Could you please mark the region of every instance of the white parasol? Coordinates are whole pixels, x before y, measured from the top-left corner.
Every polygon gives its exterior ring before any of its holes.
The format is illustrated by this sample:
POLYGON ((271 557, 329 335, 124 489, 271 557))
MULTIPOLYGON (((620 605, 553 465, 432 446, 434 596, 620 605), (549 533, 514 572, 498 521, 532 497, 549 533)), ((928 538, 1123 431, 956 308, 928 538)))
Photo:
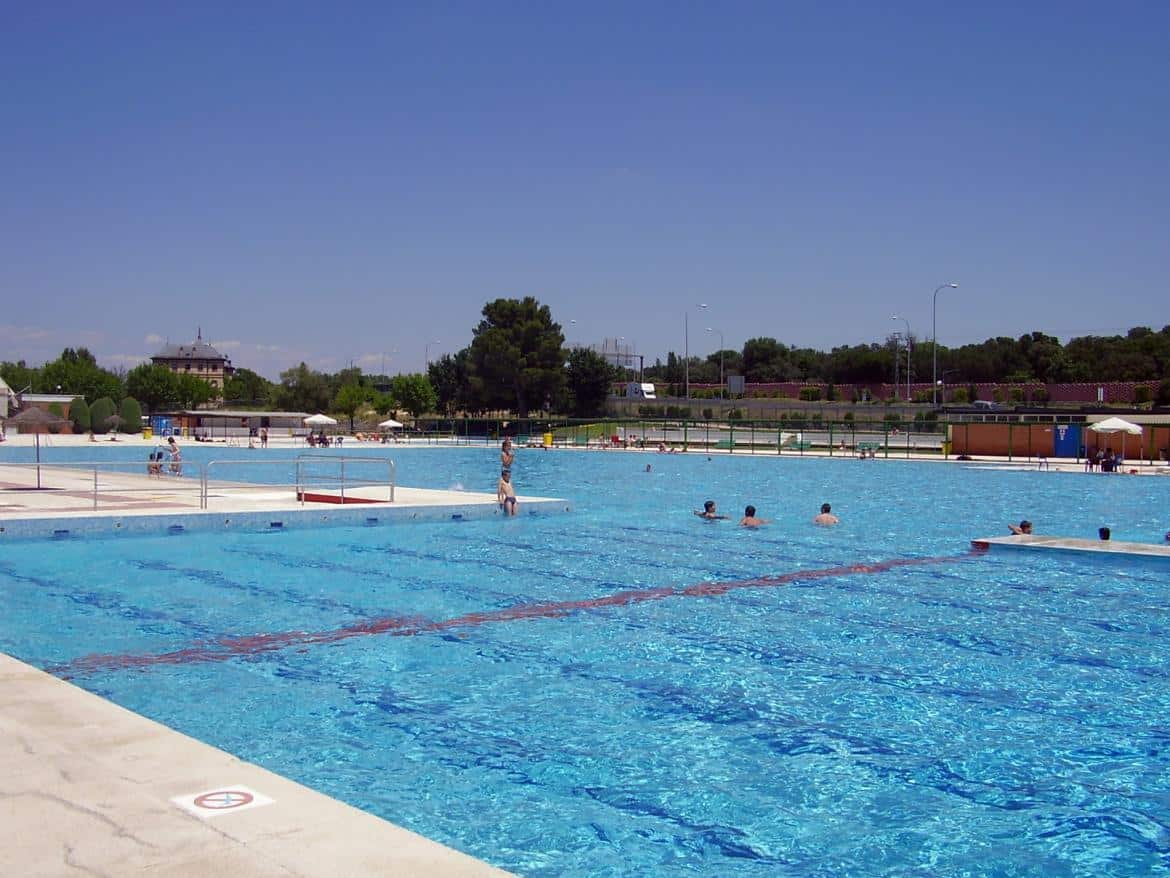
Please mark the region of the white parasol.
POLYGON ((1117 417, 1112 417, 1088 426, 1088 429, 1100 434, 1122 433, 1122 440, 1121 458, 1125 459, 1125 435, 1142 435, 1142 427, 1117 417))
POLYGON ((330 426, 338 424, 337 420, 323 414, 318 413, 304 418, 302 423, 307 426, 330 426))
POLYGON ((383 429, 389 429, 402 428, 404 424, 394 419, 390 418, 378 424, 378 426, 383 429))

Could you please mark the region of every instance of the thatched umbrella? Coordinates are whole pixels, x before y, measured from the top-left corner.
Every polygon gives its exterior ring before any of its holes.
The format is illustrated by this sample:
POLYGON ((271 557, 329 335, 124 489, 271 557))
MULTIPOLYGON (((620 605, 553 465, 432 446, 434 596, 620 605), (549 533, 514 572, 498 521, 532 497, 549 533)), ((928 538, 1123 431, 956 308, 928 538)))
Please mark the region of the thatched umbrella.
MULTIPOLYGON (((49 427, 63 425, 69 423, 68 419, 36 407, 30 407, 7 419, 7 424, 11 425, 35 427, 49 427)), ((39 437, 41 431, 35 430, 36 454, 37 489, 41 490, 40 446, 39 437)))

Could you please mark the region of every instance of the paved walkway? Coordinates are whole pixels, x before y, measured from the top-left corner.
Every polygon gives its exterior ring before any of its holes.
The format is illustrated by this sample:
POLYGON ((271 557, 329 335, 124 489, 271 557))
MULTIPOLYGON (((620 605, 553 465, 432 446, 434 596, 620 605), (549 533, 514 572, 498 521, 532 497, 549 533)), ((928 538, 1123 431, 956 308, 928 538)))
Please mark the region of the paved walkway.
POLYGON ((188 737, 0 654, 0 847, 4 874, 26 878, 58 878, 65 875, 266 878, 361 876, 424 876, 437 878, 506 875, 502 871, 188 737))

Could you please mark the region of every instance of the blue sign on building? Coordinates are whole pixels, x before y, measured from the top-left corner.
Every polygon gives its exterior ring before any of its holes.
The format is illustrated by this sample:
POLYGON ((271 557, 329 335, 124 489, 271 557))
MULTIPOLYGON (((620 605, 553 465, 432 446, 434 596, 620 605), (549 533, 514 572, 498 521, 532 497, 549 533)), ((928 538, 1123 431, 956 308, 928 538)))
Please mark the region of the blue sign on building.
POLYGON ((1081 455, 1081 424, 1063 424, 1054 426, 1054 448, 1053 457, 1076 458, 1081 455))

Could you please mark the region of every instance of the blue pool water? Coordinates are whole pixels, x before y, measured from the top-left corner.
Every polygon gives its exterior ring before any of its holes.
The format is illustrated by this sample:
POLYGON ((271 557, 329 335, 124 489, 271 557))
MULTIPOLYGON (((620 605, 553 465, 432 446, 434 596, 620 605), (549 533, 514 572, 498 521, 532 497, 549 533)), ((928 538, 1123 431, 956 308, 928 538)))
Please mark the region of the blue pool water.
MULTIPOLYGON (((904 462, 522 451, 515 469, 519 492, 572 499, 572 515, 290 532, 8 544, 0 561, 0 648, 159 721, 497 865, 527 875, 1145 875, 1170 873, 1170 689, 1168 564, 1000 553, 967 556, 969 538, 1006 532, 1006 522, 1030 517, 1038 532, 1090 536, 1107 523, 1117 539, 1160 540, 1168 483, 1120 476, 1000 471, 904 462), (735 518, 749 501, 775 523, 757 533, 697 519, 690 512, 709 497, 735 518), (809 521, 824 499, 843 517, 838 528, 816 529, 809 521)), ((401 485, 492 490, 498 456, 492 449, 394 449, 401 485)))

